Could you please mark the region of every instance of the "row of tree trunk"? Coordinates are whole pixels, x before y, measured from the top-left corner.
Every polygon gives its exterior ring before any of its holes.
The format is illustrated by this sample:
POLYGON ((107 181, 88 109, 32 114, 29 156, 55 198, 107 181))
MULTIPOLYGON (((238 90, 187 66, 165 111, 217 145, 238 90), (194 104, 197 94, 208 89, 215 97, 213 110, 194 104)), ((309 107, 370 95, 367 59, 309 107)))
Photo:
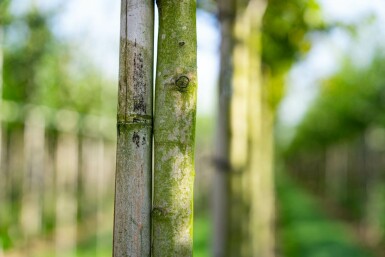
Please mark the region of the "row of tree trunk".
MULTIPOLYGON (((115 156, 114 151, 115 142, 102 137, 96 137, 79 133, 80 128, 75 126, 71 129, 59 130, 52 127, 48 128, 47 119, 38 107, 27 113, 24 124, 2 121, 2 153, 0 157, 1 191, 0 195, 1 243, 0 248, 4 247, 11 256, 13 251, 8 252, 10 247, 28 246, 32 250, 37 241, 50 241, 50 249, 55 252, 57 256, 76 256, 76 245, 91 233, 101 235, 101 228, 105 227, 103 218, 111 208, 105 200, 113 197, 112 182, 115 156), (83 229, 87 223, 88 229, 83 229)), ((94 246, 98 247, 102 242, 98 241, 94 246)))
POLYGON ((356 138, 336 143, 317 151, 310 151, 299 153, 287 160, 288 168, 292 175, 305 186, 322 199, 323 199, 330 211, 338 217, 351 223, 356 229, 358 235, 366 245, 379 248, 382 255, 384 253, 382 247, 385 239, 384 235, 385 231, 384 220, 382 213, 384 212, 384 174, 383 170, 385 166, 384 159, 384 151, 383 147, 379 147, 384 133, 383 129, 376 128, 365 132, 356 138))

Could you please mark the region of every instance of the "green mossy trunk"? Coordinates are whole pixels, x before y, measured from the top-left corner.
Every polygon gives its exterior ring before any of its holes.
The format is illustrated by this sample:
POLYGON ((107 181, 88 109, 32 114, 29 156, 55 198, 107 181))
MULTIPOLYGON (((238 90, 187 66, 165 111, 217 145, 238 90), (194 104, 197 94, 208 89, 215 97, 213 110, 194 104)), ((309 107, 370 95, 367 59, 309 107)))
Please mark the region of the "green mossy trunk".
POLYGON ((122 0, 121 15, 120 60, 117 124, 117 152, 115 194, 114 232, 113 257, 144 256, 149 257, 151 253, 151 194, 152 154, 152 122, 153 58, 154 6, 153 1, 147 0, 122 0))
POLYGON ((193 236, 193 193, 194 171, 194 153, 196 106, 197 75, 196 12, 196 0, 158 0, 157 4, 159 9, 159 28, 155 99, 154 144, 154 192, 152 217, 153 223, 153 248, 152 252, 154 257, 175 256, 192 256, 193 236))

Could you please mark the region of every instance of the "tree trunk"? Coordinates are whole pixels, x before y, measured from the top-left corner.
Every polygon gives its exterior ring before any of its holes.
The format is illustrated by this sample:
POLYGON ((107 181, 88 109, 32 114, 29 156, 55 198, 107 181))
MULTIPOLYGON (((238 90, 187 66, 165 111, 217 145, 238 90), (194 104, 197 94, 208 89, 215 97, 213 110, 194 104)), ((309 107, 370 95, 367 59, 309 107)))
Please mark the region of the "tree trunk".
POLYGON ((244 191, 250 191, 249 187, 244 185, 244 182, 248 180, 247 162, 249 153, 248 144, 248 133, 247 118, 249 110, 248 107, 249 84, 248 71, 250 57, 247 42, 250 33, 249 28, 249 22, 245 13, 245 2, 241 1, 237 1, 237 8, 235 24, 235 34, 236 42, 233 54, 234 64, 234 70, 233 81, 234 85, 231 103, 231 138, 230 143, 231 147, 230 156, 231 165, 233 169, 230 175, 230 218, 227 222, 232 225, 230 227, 227 256, 248 256, 246 252, 248 237, 244 223, 248 216, 249 200, 244 191))
POLYGON ((121 0, 121 27, 119 84, 117 126, 117 158, 115 192, 114 238, 113 247, 113 256, 117 257, 124 256, 150 256, 151 244, 151 201, 152 137, 152 96, 153 74, 153 58, 154 6, 153 1, 121 0))
POLYGON ((159 28, 156 85, 154 133, 154 192, 152 218, 153 222, 153 256, 192 256, 193 236, 193 192, 194 170, 194 148, 195 134, 197 78, 196 69, 197 48, 196 41, 196 0, 158 0, 159 16, 159 28))
POLYGON ((31 239, 31 238, 40 234, 42 226, 42 217, 43 209, 42 205, 43 189, 42 184, 44 184, 44 169, 45 167, 44 162, 45 140, 45 120, 42 112, 37 107, 29 112, 26 118, 24 128, 24 151, 25 157, 24 166, 24 180, 22 196, 22 203, 21 218, 24 235, 25 235, 27 240, 31 239))
POLYGON ((249 26, 250 33, 247 39, 247 46, 249 50, 249 57, 248 78, 250 84, 248 90, 248 115, 247 119, 248 133, 248 146, 249 154, 247 164, 247 184, 244 188, 245 192, 244 194, 248 196, 250 207, 248 215, 245 221, 248 225, 248 229, 247 233, 248 237, 247 248, 248 254, 244 256, 266 256, 262 255, 258 255, 260 247, 260 241, 259 239, 261 215, 260 211, 262 198, 261 191, 261 164, 264 160, 261 158, 262 124, 262 99, 261 60, 261 44, 260 39, 261 33, 258 21, 260 21, 260 10, 256 8, 254 1, 251 0, 245 14, 249 22, 249 26))
POLYGON ((265 1, 261 0, 250 0, 245 14, 250 23, 250 34, 248 40, 249 55, 250 59, 249 72, 249 101, 248 106, 249 110, 248 123, 249 150, 248 169, 249 179, 248 189, 250 196, 250 213, 248 218, 249 226, 249 245, 251 253, 245 256, 257 256, 270 257, 274 256, 274 199, 273 176, 273 111, 268 100, 268 90, 271 90, 262 78, 261 59, 262 44, 261 41, 261 24, 266 5, 265 1))
POLYGON ((220 57, 221 63, 219 80, 218 103, 218 108, 216 134, 216 140, 215 161, 216 171, 214 177, 213 204, 214 229, 213 248, 213 256, 217 257, 221 257, 225 256, 226 250, 226 244, 228 243, 229 231, 228 223, 229 217, 229 192, 229 181, 229 177, 231 169, 230 156, 230 105, 232 92, 233 64, 233 60, 232 56, 235 42, 233 30, 234 30, 235 12, 235 0, 222 0, 218 2, 219 17, 221 32, 221 38, 220 57))
POLYGON ((77 137, 73 130, 66 132, 60 132, 56 151, 56 163, 55 167, 56 171, 55 181, 56 195, 56 223, 55 240, 56 256, 60 257, 65 256, 72 257, 76 257, 76 242, 77 220, 77 192, 76 183, 78 170, 77 163, 78 154, 77 149, 77 137))
MULTIPOLYGON (((4 162, 5 164, 5 160, 3 160, 3 135, 2 137, 3 129, 3 124, 2 113, 0 110, 0 176, 3 178, 0 183, 0 188, 3 188, 2 192, 0 192, 0 208, 3 209, 7 208, 5 204, 6 200, 6 195, 7 193, 5 189, 6 188, 6 184, 5 184, 7 180, 6 172, 4 162)), ((1 23, 0 26, 0 109, 2 109, 2 94, 3 74, 3 29, 1 23)), ((0 245, 0 249, 1 251, 1 247, 0 245)))

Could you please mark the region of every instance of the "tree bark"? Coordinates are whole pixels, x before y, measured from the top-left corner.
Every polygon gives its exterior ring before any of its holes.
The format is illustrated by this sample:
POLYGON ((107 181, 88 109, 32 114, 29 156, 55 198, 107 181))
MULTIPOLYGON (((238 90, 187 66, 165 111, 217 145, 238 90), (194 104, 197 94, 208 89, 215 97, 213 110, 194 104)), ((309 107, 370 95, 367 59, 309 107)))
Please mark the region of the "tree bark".
POLYGON ((262 19, 266 6, 266 2, 262 0, 251 0, 245 13, 250 25, 250 33, 248 39, 248 44, 250 61, 249 70, 249 95, 248 106, 249 112, 248 120, 249 154, 248 165, 249 183, 248 185, 250 197, 250 211, 248 219, 249 225, 249 245, 251 253, 246 256, 258 256, 269 257, 274 256, 274 198, 273 175, 273 122, 274 114, 268 100, 268 90, 272 90, 263 79, 261 64, 262 43, 261 42, 261 27, 262 19))
POLYGON ((158 55, 157 61, 154 133, 154 192, 152 216, 153 222, 153 256, 192 256, 193 238, 193 193, 194 171, 194 152, 196 109, 197 72, 196 64, 197 60, 196 29, 196 0, 158 0, 159 18, 158 55))
POLYGON ((131 0, 121 0, 121 6, 120 59, 117 128, 117 157, 115 191, 115 203, 113 257, 128 256, 150 256, 151 248, 151 190, 152 150, 152 96, 153 74, 153 58, 154 6, 153 1, 131 0))
POLYGON ((233 54, 234 62, 234 72, 233 81, 234 85, 231 103, 231 135, 230 146, 231 144, 230 158, 233 170, 230 174, 230 218, 228 222, 230 225, 230 235, 228 244, 227 256, 248 256, 245 251, 249 238, 246 234, 246 228, 244 224, 248 216, 248 210, 250 203, 245 191, 249 191, 251 189, 243 182, 248 181, 248 176, 247 161, 249 157, 248 140, 248 129, 247 117, 250 110, 248 108, 248 99, 250 83, 249 78, 249 63, 250 59, 247 41, 250 33, 249 26, 249 22, 245 13, 245 2, 241 1, 237 1, 237 10, 235 24, 235 34, 236 42, 233 54))
POLYGON ((226 244, 228 243, 229 231, 228 223, 229 217, 229 204, 230 182, 229 177, 231 169, 230 156, 230 139, 231 135, 230 124, 230 105, 232 93, 233 63, 233 51, 235 42, 234 35, 235 9, 235 0, 220 0, 218 4, 219 17, 221 33, 220 60, 221 60, 218 96, 218 108, 216 134, 216 147, 214 160, 216 171, 214 177, 213 202, 214 231, 213 236, 213 256, 217 257, 221 257, 225 256, 226 250, 226 244))
MULTIPOLYGON (((5 183, 7 179, 5 168, 4 166, 5 160, 3 160, 3 123, 2 114, 0 111, 0 176, 4 178, 2 180, 0 183, 0 188, 6 188, 6 184, 5 183)), ((0 108, 4 108, 2 106, 2 97, 3 77, 3 29, 1 23, 0 25, 0 108)), ((6 200, 6 190, 2 190, 0 194, 0 208, 6 208, 5 204, 6 200)))

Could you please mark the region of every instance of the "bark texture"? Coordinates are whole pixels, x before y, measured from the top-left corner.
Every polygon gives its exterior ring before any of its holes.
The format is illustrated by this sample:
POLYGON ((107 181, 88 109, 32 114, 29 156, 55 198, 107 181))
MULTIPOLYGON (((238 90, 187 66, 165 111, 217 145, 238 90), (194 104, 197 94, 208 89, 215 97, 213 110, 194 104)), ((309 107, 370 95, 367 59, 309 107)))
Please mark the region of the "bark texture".
POLYGON ((154 133, 154 192, 152 216, 153 222, 153 256, 182 256, 186 257, 192 256, 193 214, 194 151, 196 108, 196 93, 197 85, 196 60, 197 56, 196 47, 196 0, 158 0, 159 16, 158 56, 157 61, 154 133))
POLYGON ((154 5, 153 0, 121 0, 121 24, 119 85, 117 123, 117 163, 116 167, 114 233, 113 252, 113 257, 134 256, 150 256, 151 252, 151 193, 152 155, 152 100, 153 66, 153 57, 154 5))

